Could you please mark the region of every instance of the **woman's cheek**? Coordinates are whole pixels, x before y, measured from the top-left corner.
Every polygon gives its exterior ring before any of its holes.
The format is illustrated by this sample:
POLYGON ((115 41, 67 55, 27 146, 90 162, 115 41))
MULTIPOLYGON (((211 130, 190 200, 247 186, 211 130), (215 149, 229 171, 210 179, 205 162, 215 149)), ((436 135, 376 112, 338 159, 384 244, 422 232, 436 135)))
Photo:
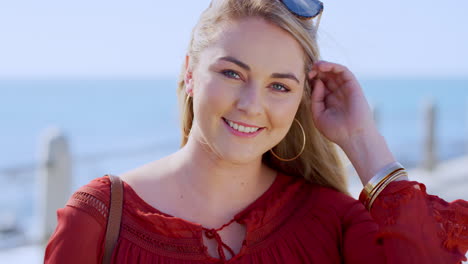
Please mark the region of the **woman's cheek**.
POLYGON ((294 98, 290 98, 290 100, 276 100, 272 101, 270 105, 274 106, 275 107, 270 107, 270 113, 273 117, 274 122, 276 121, 279 127, 286 127, 289 123, 294 121, 294 118, 299 106, 299 105, 294 98))
POLYGON ((230 101, 234 100, 235 92, 237 88, 236 88, 235 84, 229 82, 224 80, 216 79, 211 83, 211 84, 209 88, 209 95, 215 102, 213 103, 222 103, 224 104, 229 102, 230 101))

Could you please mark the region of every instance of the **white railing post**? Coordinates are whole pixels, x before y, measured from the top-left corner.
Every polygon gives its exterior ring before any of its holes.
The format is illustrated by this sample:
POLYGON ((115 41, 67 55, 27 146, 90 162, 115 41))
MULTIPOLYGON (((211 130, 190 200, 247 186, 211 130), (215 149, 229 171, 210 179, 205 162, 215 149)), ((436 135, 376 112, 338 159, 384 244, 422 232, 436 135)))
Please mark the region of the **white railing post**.
POLYGON ((437 159, 436 142, 435 137, 436 121, 436 117, 437 111, 433 98, 426 98, 423 103, 423 146, 423 160, 422 167, 428 171, 432 171, 436 167, 437 159))
POLYGON ((46 242, 49 238, 55 229, 57 224, 57 209, 64 207, 71 193, 72 179, 72 162, 70 150, 68 142, 62 131, 57 128, 51 127, 46 129, 40 138, 39 153, 38 179, 39 195, 38 203, 39 231, 39 241, 46 242))

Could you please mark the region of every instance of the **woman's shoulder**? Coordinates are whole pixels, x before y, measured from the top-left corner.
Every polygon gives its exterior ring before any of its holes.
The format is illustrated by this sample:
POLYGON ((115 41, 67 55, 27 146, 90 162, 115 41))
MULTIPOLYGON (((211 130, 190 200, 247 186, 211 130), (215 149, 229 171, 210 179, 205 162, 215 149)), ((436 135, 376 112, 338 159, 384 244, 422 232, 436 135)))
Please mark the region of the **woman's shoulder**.
POLYGON ((110 181, 110 176, 111 175, 107 174, 103 176, 96 178, 92 180, 87 184, 82 186, 73 194, 72 198, 83 197, 85 198, 91 196, 96 198, 107 205, 108 205, 109 201, 110 187, 111 182, 110 181))
MULTIPOLYGON (((331 245, 342 239, 343 233, 351 227, 363 222, 368 223, 372 220, 370 215, 361 202, 349 195, 341 192, 332 187, 308 181, 304 179, 298 180, 301 187, 294 195, 299 198, 293 200, 293 204, 288 205, 295 208, 294 213, 289 219, 289 223, 287 229, 291 236, 305 243, 315 243, 310 238, 320 237, 322 242, 331 245), (329 243, 323 242, 328 240, 329 243)), ((376 224, 369 227, 376 229, 376 224)))
POLYGON ((104 252, 104 242, 110 194, 110 180, 108 176, 104 176, 92 180, 87 184, 79 188, 69 199, 65 207, 57 210, 57 227, 48 242, 45 252, 44 259, 44 263, 100 263, 104 252))
POLYGON ((353 197, 338 190, 332 187, 316 183, 311 182, 307 182, 308 187, 308 191, 311 193, 314 200, 320 201, 321 204, 325 204, 328 206, 332 206, 337 208, 341 208, 346 207, 359 201, 353 197))
POLYGON ((281 190, 295 198, 290 200, 291 202, 300 203, 300 207, 305 208, 309 211, 314 209, 321 210, 325 208, 330 211, 341 212, 345 211, 354 206, 360 206, 364 207, 361 202, 351 196, 340 191, 330 186, 325 185, 299 177, 290 176, 284 173, 285 176, 281 183, 281 190))
POLYGON ((66 205, 67 206, 73 207, 93 216, 97 220, 102 223, 107 218, 109 209, 110 201, 110 179, 108 174, 103 176, 92 180, 89 183, 81 187, 75 192, 71 196, 66 205))
POLYGON ((307 206, 312 214, 325 214, 337 216, 343 221, 351 217, 355 217, 361 215, 369 215, 363 204, 358 200, 348 194, 346 194, 335 189, 333 187, 321 185, 317 183, 307 183, 307 192, 310 193, 306 202, 307 206))

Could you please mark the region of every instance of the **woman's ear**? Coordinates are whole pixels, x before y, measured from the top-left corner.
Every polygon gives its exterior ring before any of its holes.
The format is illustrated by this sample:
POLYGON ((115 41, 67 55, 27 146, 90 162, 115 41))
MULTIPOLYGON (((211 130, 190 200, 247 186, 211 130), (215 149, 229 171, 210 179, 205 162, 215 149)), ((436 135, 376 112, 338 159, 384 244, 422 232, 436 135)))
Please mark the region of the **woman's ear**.
POLYGON ((185 74, 184 79, 185 85, 185 89, 188 96, 193 96, 193 73, 189 63, 190 63, 190 58, 187 54, 186 56, 185 63, 185 74))

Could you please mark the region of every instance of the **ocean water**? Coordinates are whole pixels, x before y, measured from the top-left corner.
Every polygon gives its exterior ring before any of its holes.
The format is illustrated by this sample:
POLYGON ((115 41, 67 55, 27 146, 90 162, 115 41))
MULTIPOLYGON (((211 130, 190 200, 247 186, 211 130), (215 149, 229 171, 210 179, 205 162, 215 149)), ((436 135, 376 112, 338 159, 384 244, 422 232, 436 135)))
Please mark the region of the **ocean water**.
POLYGON ((377 106, 377 117, 379 129, 386 139, 390 148, 398 158, 405 166, 412 167, 417 166, 421 161, 423 154, 424 136, 427 132, 424 119, 427 102, 434 102, 436 113, 435 131, 436 145, 436 155, 439 160, 447 160, 467 153, 468 131, 468 81, 464 80, 369 80, 360 82, 371 105, 377 106))
POLYGON ((68 136, 74 153, 78 154, 93 153, 116 148, 132 146, 171 138, 177 130, 178 120, 177 105, 175 91, 175 81, 166 81, 0 81, 0 120, 1 124, 0 145, 0 168, 34 161, 39 138, 43 130, 50 126, 56 126, 62 129, 68 136))
MULTIPOLYGON (((36 195, 34 170, 27 170, 14 174, 5 173, 5 169, 27 167, 36 164, 40 138, 46 128, 52 126, 60 128, 67 136, 73 156, 74 189, 106 173, 119 173, 163 156, 177 150, 180 140, 178 112, 176 93, 176 80, 164 80, 88 81, 84 80, 74 81, 0 81, 0 187, 0 228, 4 219, 18 224, 20 229, 34 222, 34 202, 36 195)), ((410 167, 417 166, 422 160, 424 131, 423 114, 424 102, 431 100, 436 104, 436 121, 437 157, 442 160, 466 154, 468 135, 468 80, 362 80, 361 83, 369 102, 377 108, 378 127, 387 140, 390 148, 403 165, 410 167)))

